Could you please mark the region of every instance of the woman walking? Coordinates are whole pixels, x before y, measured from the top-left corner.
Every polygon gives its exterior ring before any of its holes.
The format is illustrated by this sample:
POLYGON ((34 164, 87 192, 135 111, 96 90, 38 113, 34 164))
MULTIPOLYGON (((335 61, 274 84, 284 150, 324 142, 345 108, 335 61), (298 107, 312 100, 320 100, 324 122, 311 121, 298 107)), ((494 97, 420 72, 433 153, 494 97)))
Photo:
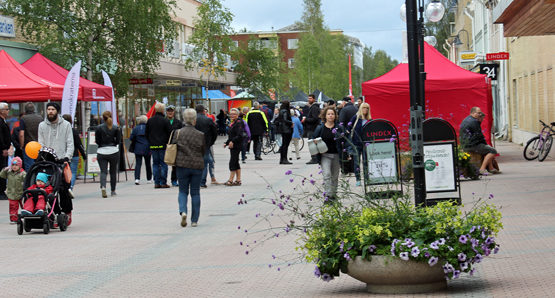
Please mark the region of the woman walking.
POLYGON ((224 145, 223 148, 229 147, 230 151, 230 160, 229 162, 230 176, 228 180, 225 184, 227 186, 239 186, 242 184, 241 179, 241 168, 239 162, 239 156, 242 150, 243 142, 244 122, 239 117, 240 113, 238 109, 234 108, 230 112, 230 116, 232 123, 228 131, 228 139, 224 145))
MULTIPOLYGON (((328 151, 325 153, 318 155, 317 160, 319 161, 322 171, 324 182, 325 202, 330 202, 327 200, 335 200, 337 191, 339 174, 340 172, 340 156, 342 139, 341 134, 344 130, 342 126, 337 123, 338 115, 334 106, 328 106, 321 111, 320 118, 322 119, 322 123, 318 126, 313 134, 313 139, 322 138, 322 141, 327 145, 328 151)), ((347 142, 343 142, 345 146, 349 146, 347 142)), ((348 153, 350 148, 346 148, 348 153)))
POLYGON ((362 129, 365 124, 372 119, 371 118, 370 107, 368 103, 362 103, 359 108, 357 114, 351 118, 349 128, 351 138, 354 146, 356 150, 355 159, 355 167, 356 185, 359 186, 361 185, 360 169, 360 158, 362 153, 363 147, 362 138, 362 129))
POLYGON ((290 104, 289 100, 284 100, 281 105, 279 113, 277 122, 279 123, 278 130, 281 134, 282 138, 282 143, 280 149, 280 164, 292 164, 287 158, 288 148, 292 139, 293 131, 294 124, 291 117, 290 104))
MULTIPOLYGON (((295 110, 296 109, 291 109, 291 112, 292 120, 294 124, 294 129, 292 137, 292 141, 294 145, 296 158, 297 160, 301 159, 300 155, 299 144, 300 138, 302 137, 303 133, 303 127, 301 122, 295 110)), ((291 160, 292 158, 293 157, 288 158, 291 160)), ((292 157, 292 152, 291 155, 292 157)))
MULTIPOLYGON (((79 154, 76 153, 79 152, 85 161, 87 159, 85 151, 81 140, 79 137, 79 133, 76 128, 72 128, 74 148, 73 156, 70 162, 70 168, 72 173, 72 177, 70 185, 69 194, 70 192, 71 197, 74 197, 73 188, 76 180, 76 176, 79 162, 80 158, 79 154)), ((73 124, 73 120, 70 114, 64 114, 62 117, 71 124, 73 124)))
POLYGON ((154 182, 152 179, 151 154, 150 149, 150 145, 146 136, 146 123, 148 119, 145 114, 137 118, 137 126, 133 130, 130 136, 130 140, 134 146, 133 152, 136 158, 135 175, 135 184, 140 186, 140 174, 142 165, 144 161, 146 172, 147 183, 150 184, 154 182))
POLYGON ((104 122, 103 124, 97 126, 95 134, 96 142, 98 146, 97 153, 97 157, 101 172, 100 182, 101 186, 102 197, 107 198, 106 187, 106 183, 109 164, 110 170, 111 196, 116 196, 117 173, 118 169, 119 153, 118 147, 121 140, 121 133, 118 126, 113 124, 112 115, 110 111, 105 111, 102 115, 104 122))
POLYGON ((178 200, 181 219, 181 227, 187 226, 187 201, 190 193, 191 199, 191 226, 196 228, 200 213, 200 189, 202 176, 204 168, 204 155, 206 151, 205 137, 203 133, 195 128, 197 117, 197 112, 193 109, 186 109, 183 113, 183 117, 185 124, 180 130, 174 131, 173 138, 178 140, 172 142, 177 144, 176 167, 179 191, 178 200))

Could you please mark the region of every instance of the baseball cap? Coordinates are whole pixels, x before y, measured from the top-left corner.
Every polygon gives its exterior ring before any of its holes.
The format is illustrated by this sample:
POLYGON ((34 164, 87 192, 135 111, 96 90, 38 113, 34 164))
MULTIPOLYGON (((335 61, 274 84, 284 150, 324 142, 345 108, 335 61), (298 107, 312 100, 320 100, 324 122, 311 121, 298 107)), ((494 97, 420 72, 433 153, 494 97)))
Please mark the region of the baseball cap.
POLYGON ((175 110, 175 106, 173 105, 168 105, 166 108, 166 110, 171 110, 169 109, 174 110, 175 110))

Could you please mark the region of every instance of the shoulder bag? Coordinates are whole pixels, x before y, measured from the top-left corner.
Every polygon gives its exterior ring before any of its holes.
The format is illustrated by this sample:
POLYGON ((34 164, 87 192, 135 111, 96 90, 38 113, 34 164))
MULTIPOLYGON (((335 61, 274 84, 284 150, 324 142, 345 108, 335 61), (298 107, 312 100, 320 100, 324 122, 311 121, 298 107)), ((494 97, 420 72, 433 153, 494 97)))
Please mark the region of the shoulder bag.
POLYGON ((164 161, 168 166, 176 166, 177 147, 177 143, 179 135, 179 130, 177 130, 176 141, 175 145, 172 142, 173 130, 170 136, 170 137, 167 145, 165 154, 164 161))

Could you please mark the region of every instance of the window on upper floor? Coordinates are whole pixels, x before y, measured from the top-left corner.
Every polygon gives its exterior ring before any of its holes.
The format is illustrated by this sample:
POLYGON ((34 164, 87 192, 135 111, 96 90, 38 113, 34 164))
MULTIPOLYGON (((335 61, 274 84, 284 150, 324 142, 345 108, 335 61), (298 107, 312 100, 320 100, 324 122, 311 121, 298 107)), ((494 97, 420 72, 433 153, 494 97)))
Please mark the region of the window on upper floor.
POLYGON ((288 39, 287 41, 288 49, 297 49, 298 47, 298 39, 288 39))
POLYGON ((294 68, 295 60, 294 58, 289 58, 288 61, 288 67, 290 68, 294 68))

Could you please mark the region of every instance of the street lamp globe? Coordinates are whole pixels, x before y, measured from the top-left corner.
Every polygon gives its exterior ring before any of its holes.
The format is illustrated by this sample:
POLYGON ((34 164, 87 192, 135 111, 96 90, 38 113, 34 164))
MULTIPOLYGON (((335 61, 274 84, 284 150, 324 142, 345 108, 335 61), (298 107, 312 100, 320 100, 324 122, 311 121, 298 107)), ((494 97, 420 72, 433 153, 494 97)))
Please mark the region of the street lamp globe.
POLYGON ((436 22, 440 21, 443 17, 445 12, 445 8, 442 3, 437 0, 433 0, 427 7, 425 12, 427 17, 429 21, 434 22, 436 22))
POLYGON ((437 40, 435 36, 426 36, 425 38, 424 36, 424 41, 428 43, 429 45, 434 46, 437 44, 437 40))
POLYGON ((406 23, 406 4, 403 4, 400 9, 400 17, 402 21, 406 23))

